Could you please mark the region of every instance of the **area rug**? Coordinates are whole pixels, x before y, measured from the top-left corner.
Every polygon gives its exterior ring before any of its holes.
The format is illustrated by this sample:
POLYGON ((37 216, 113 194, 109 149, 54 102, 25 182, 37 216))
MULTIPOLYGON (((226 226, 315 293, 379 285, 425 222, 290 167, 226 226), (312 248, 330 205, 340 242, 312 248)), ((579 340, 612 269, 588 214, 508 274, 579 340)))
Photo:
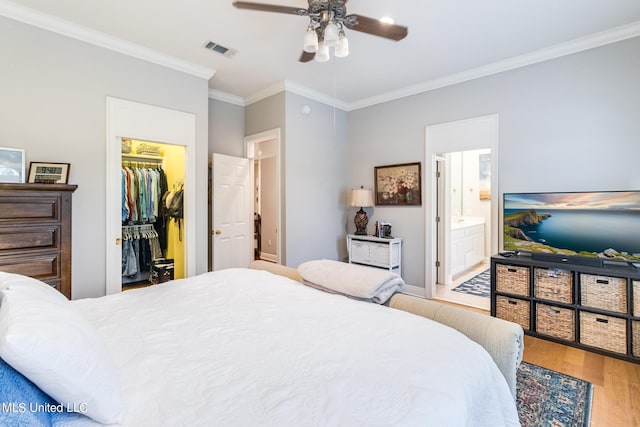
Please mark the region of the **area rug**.
POLYGON ((488 269, 483 272, 475 276, 463 283, 452 289, 454 291, 467 294, 488 298, 490 297, 490 269, 488 269))
POLYGON ((517 373, 517 406, 520 420, 522 427, 544 426, 559 427, 588 427, 590 422, 592 395, 592 384, 583 380, 525 362, 522 362, 517 373))

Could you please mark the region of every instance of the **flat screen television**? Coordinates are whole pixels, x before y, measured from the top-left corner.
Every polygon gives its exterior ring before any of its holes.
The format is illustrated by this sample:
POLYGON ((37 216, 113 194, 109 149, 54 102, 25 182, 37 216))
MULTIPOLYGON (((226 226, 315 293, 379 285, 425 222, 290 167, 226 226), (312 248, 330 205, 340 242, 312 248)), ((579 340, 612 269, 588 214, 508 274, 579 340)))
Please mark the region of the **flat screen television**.
POLYGON ((602 192, 507 193, 503 194, 504 224, 503 248, 507 251, 538 253, 597 258, 605 260, 625 262, 640 262, 640 191, 608 191, 602 192))

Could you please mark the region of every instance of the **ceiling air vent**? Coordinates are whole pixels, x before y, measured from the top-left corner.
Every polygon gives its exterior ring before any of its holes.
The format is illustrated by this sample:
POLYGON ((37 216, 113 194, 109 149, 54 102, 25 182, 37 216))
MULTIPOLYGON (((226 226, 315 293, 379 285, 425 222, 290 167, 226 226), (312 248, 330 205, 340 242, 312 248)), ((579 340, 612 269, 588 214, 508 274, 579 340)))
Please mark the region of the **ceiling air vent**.
POLYGON ((209 41, 203 46, 207 49, 212 51, 223 55, 227 57, 230 57, 234 56, 237 52, 237 50, 228 48, 214 42, 210 41, 209 41))

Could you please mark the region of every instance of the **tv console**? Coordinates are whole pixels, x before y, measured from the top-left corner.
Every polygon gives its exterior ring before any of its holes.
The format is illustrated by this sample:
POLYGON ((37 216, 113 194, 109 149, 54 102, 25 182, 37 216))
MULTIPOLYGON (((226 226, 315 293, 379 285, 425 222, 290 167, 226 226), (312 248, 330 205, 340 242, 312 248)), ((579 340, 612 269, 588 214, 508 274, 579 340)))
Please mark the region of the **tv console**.
POLYGON ((526 334, 637 363, 640 363, 640 270, 633 265, 617 264, 575 263, 573 256, 565 261, 551 257, 534 257, 513 253, 491 256, 491 315, 521 324, 526 334))

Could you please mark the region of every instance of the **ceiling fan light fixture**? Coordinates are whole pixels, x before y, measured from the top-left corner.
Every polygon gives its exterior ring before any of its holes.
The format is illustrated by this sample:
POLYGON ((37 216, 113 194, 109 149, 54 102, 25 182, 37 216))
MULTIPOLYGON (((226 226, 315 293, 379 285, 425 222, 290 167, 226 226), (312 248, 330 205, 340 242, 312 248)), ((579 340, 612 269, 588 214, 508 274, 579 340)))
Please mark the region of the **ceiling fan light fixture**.
POLYGON ((303 51, 310 53, 314 53, 318 51, 318 37, 316 32, 310 24, 307 30, 304 37, 304 42, 303 51))
POLYGON ((330 47, 334 47, 338 40, 338 35, 339 31, 338 27, 332 18, 327 24, 324 30, 324 44, 330 47))
POLYGON ((340 58, 345 57, 349 55, 349 49, 348 40, 344 32, 345 31, 340 31, 337 43, 334 52, 334 56, 340 58))
POLYGON ((395 24, 395 20, 392 18, 388 16, 384 16, 379 19, 379 21, 382 23, 388 24, 392 25, 395 24))
POLYGON ((318 62, 325 62, 329 61, 330 57, 329 47, 323 42, 321 43, 320 43, 319 47, 315 55, 315 60, 318 62))

